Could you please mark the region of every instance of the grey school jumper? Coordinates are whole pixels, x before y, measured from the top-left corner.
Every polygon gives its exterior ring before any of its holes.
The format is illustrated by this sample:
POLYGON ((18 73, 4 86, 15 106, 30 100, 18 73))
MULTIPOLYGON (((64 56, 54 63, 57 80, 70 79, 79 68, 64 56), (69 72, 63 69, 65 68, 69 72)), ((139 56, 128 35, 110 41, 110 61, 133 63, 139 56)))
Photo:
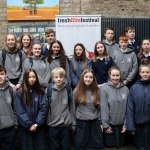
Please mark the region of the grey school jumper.
POLYGON ((101 108, 101 118, 102 124, 105 129, 111 126, 109 125, 124 125, 125 128, 126 126, 126 118, 125 120, 126 114, 126 110, 127 100, 129 92, 128 88, 122 83, 120 83, 119 87, 115 87, 109 80, 108 83, 102 86, 101 91, 101 96, 100 98, 101 102, 100 106, 101 108))
POLYGON ((132 81, 135 77, 137 73, 138 69, 138 64, 136 55, 134 51, 132 50, 134 49, 127 48, 127 50, 123 52, 122 53, 121 49, 115 50, 112 57, 115 63, 115 65, 119 67, 121 71, 122 75, 123 76, 121 76, 123 80, 127 82, 127 83, 132 81))
POLYGON ((14 102, 14 100, 12 100, 12 96, 14 99, 15 95, 15 89, 13 89, 13 94, 11 97, 9 90, 9 84, 7 81, 4 87, 0 89, 0 129, 6 129, 11 127, 15 125, 16 125, 16 117, 15 113, 13 109, 15 107, 14 102), (14 106, 13 108, 11 107, 14 106))

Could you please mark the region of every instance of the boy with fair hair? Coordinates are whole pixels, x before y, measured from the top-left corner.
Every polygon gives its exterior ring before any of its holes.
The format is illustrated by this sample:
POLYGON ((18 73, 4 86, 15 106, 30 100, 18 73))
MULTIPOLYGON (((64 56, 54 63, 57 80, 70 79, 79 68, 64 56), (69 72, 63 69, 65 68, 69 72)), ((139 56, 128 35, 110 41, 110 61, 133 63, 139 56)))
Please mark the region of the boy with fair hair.
POLYGON ((128 46, 132 46, 134 48, 134 52, 135 52, 137 56, 140 50, 140 42, 136 41, 135 38, 135 28, 131 26, 127 26, 129 27, 126 27, 125 31, 128 38, 128 46))
POLYGON ((54 82, 55 83, 50 83, 47 90, 47 96, 49 108, 47 120, 48 130, 49 137, 49 141, 50 149, 53 150, 57 150, 60 148, 63 150, 69 150, 70 146, 70 128, 71 122, 70 107, 71 99, 70 95, 72 94, 71 89, 68 84, 65 83, 65 70, 59 66, 52 71, 52 78, 54 82))

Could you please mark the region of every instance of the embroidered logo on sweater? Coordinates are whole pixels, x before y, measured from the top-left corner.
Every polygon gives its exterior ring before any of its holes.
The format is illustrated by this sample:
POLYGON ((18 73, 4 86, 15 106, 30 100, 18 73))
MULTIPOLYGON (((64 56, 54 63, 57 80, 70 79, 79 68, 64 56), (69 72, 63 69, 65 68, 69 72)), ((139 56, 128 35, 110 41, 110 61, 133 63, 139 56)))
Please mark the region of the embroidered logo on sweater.
POLYGON ((121 95, 122 99, 127 99, 127 95, 124 93, 121 95))
POLYGON ((131 62, 131 58, 127 58, 127 62, 131 62))
POLYGON ((67 99, 63 99, 62 102, 63 104, 67 104, 68 102, 68 100, 67 99))
POLYGON ((38 102, 38 98, 36 96, 34 99, 35 102, 38 102))

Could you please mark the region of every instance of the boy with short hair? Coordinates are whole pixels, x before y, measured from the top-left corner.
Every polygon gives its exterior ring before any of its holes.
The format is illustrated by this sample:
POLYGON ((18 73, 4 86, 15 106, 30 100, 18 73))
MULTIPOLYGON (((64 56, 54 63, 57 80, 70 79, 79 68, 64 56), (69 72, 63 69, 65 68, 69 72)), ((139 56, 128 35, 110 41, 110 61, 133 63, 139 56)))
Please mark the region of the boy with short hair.
POLYGON ((103 41, 104 45, 105 44, 107 51, 107 53, 110 54, 108 55, 112 57, 112 55, 114 51, 114 50, 119 48, 119 45, 113 40, 114 34, 114 29, 110 27, 109 27, 107 28, 106 28, 104 33, 105 39, 103 41))
POLYGON ((71 89, 68 84, 65 83, 65 70, 59 66, 52 71, 52 76, 54 83, 50 83, 47 90, 47 96, 49 108, 47 119, 48 130, 49 138, 50 149, 53 150, 57 150, 60 148, 63 150, 69 150, 70 146, 70 128, 71 122, 70 107, 71 99, 69 95, 69 93, 72 94, 71 89), (70 91, 70 92, 68 91, 69 89, 70 91))
POLYGON ((119 37, 119 41, 120 49, 114 51, 113 56, 114 57, 112 57, 117 67, 118 66, 120 68, 121 72, 121 76, 124 84, 128 86, 130 88, 133 83, 135 77, 138 70, 138 66, 137 59, 135 52, 134 53, 133 49, 128 48, 128 37, 126 35, 122 35, 119 37))
POLYGON ((140 42, 136 41, 135 38, 135 28, 131 26, 127 26, 129 27, 126 27, 125 31, 128 38, 128 46, 132 46, 134 48, 134 52, 135 52, 137 56, 140 50, 140 42))
POLYGON ((0 146, 3 140, 5 142, 5 146, 6 150, 15 150, 15 146, 16 132, 16 121, 15 108, 14 102, 15 94, 15 89, 14 89, 11 87, 6 79, 7 78, 6 69, 2 66, 0 64, 0 146))
POLYGON ((46 58, 48 56, 48 52, 51 44, 55 39, 55 31, 52 29, 47 29, 45 32, 45 37, 47 42, 47 46, 46 44, 43 44, 42 49, 42 53, 46 58))

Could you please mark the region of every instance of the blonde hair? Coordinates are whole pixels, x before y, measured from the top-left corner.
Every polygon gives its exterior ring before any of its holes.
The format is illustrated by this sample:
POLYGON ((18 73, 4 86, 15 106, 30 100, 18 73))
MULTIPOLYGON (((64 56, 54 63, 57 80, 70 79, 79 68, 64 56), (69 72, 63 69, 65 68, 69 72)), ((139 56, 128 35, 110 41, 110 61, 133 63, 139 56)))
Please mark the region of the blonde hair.
POLYGON ((52 78, 54 78, 55 74, 59 74, 59 75, 64 77, 65 75, 65 70, 63 68, 59 67, 58 67, 53 70, 52 71, 52 78))

